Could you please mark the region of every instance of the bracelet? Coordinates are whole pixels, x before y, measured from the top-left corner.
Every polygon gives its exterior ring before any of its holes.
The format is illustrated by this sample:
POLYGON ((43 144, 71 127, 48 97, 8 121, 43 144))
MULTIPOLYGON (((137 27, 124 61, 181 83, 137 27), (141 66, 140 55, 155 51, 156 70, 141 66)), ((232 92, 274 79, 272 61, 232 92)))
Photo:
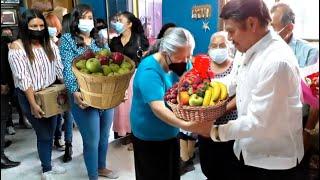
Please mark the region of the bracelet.
POLYGON ((311 129, 304 128, 304 131, 310 135, 313 135, 315 130, 314 129, 310 130, 311 129))

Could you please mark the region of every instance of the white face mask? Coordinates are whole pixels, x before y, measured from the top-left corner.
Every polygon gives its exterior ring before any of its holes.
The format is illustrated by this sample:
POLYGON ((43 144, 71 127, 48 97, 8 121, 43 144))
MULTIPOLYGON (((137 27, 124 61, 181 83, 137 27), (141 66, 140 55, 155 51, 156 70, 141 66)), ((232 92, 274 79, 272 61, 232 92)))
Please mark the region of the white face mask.
POLYGON ((228 56, 228 49, 226 48, 221 48, 217 49, 209 49, 208 54, 213 61, 218 64, 221 64, 227 60, 228 56))
POLYGON ((52 37, 56 37, 57 31, 58 30, 54 27, 48 27, 49 36, 52 37))
POLYGON ((89 19, 79 19, 79 21, 78 28, 79 28, 81 32, 86 33, 90 33, 91 31, 94 27, 94 21, 89 19))

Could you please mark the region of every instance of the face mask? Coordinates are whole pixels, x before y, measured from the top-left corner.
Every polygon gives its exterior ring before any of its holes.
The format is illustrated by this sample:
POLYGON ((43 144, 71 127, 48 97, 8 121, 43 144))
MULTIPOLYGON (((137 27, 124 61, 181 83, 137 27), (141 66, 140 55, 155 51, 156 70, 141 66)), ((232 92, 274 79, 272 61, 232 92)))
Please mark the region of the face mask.
POLYGON ((78 28, 79 28, 81 32, 86 33, 90 33, 93 28, 94 28, 94 24, 93 20, 87 19, 79 19, 79 21, 78 28))
POLYGON ((221 64, 227 60, 228 56, 228 49, 226 48, 219 49, 221 48, 217 49, 209 49, 208 54, 213 61, 218 64, 221 64))
POLYGON ((108 34, 107 29, 101 29, 98 34, 99 34, 100 37, 106 39, 108 38, 108 34))
POLYGON ((55 37, 57 32, 57 29, 54 27, 48 27, 49 36, 51 37, 55 37))
POLYGON ((11 43, 13 41, 13 37, 11 36, 1 36, 1 40, 5 42, 6 43, 11 43))
POLYGON ((179 77, 183 75, 184 72, 186 72, 186 68, 187 64, 186 62, 174 63, 172 63, 172 61, 170 57, 169 58, 170 62, 171 60, 171 64, 168 65, 170 70, 171 70, 179 76, 179 77))
POLYGON ((119 22, 113 23, 115 22, 111 22, 111 27, 119 34, 123 33, 125 31, 124 26, 125 25, 119 22))
POLYGON ((45 33, 45 29, 38 31, 40 30, 32 30, 28 29, 31 39, 38 40, 43 40, 44 38, 45 33))

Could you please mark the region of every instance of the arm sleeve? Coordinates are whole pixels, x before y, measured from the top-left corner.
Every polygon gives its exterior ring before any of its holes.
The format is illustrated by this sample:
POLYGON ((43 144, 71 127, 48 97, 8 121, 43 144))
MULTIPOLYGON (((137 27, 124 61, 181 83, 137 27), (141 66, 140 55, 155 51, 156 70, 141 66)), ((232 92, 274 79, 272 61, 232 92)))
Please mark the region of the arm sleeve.
POLYGON ((71 44, 68 39, 64 36, 62 36, 61 39, 59 48, 60 52, 61 59, 63 66, 63 72, 64 82, 67 89, 71 94, 77 91, 78 91, 79 87, 78 86, 77 80, 72 70, 72 62, 76 55, 73 52, 71 44))
POLYGON ((53 49, 54 54, 56 59, 55 60, 55 71, 58 79, 63 79, 63 65, 61 59, 60 52, 57 46, 53 43, 51 43, 51 45, 53 49))
POLYGON ((165 90, 164 83, 162 80, 160 75, 155 71, 151 69, 148 69, 143 71, 143 72, 144 73, 139 76, 144 78, 143 79, 139 79, 138 82, 138 87, 141 93, 144 103, 149 103, 153 101, 163 100, 163 98, 165 94, 165 90))
POLYGON ((317 62, 319 58, 319 53, 318 49, 314 48, 313 48, 311 49, 310 49, 309 53, 308 53, 306 65, 308 66, 313 64, 317 63, 317 62))
POLYGON ((9 53, 8 58, 9 62, 12 72, 13 76, 16 80, 16 86, 20 89, 24 91, 25 91, 30 87, 32 87, 32 80, 30 76, 30 73, 28 69, 29 67, 28 68, 29 63, 26 61, 29 61, 24 52, 24 50, 18 49, 9 49, 9 53))
POLYGON ((288 96, 284 90, 290 88, 290 80, 292 83, 292 80, 288 74, 292 71, 286 62, 280 62, 269 65, 261 74, 259 78, 259 82, 256 87, 256 88, 252 90, 252 101, 248 105, 247 114, 240 116, 237 120, 233 121, 229 121, 226 125, 219 126, 219 134, 221 141, 226 141, 234 139, 238 139, 255 136, 258 136, 263 133, 264 129, 270 125, 275 118, 272 117, 274 112, 282 111, 279 109, 279 104, 282 104, 287 101, 287 96, 288 96))

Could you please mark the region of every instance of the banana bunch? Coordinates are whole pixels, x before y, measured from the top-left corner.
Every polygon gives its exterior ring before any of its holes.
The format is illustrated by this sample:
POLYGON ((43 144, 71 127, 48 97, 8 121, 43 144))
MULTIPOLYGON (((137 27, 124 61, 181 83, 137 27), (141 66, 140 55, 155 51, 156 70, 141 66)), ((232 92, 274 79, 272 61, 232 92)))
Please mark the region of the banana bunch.
POLYGON ((223 100, 225 100, 228 96, 227 88, 226 87, 223 83, 214 81, 215 82, 210 82, 210 85, 205 92, 204 100, 203 102, 203 106, 211 106, 215 105, 218 101, 223 100))

